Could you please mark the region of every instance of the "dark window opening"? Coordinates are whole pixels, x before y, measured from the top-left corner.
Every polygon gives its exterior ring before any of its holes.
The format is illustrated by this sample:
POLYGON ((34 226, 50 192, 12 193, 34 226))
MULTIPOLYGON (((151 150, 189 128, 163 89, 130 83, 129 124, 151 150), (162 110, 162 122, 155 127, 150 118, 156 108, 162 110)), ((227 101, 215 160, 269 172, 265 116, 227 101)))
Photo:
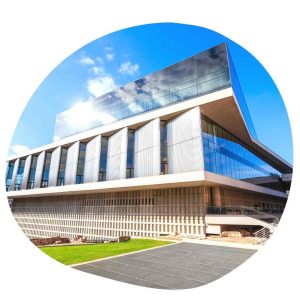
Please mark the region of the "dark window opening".
POLYGON ((22 186, 22 184, 24 172, 25 165, 26 159, 24 158, 25 159, 20 159, 19 164, 19 165, 16 177, 15 186, 15 190, 20 190, 22 186))
POLYGON ((168 156, 167 133, 167 122, 163 121, 161 121, 160 130, 160 134, 161 156, 161 164, 160 171, 161 175, 166 174, 168 174, 168 156))
POLYGON ((84 167, 85 163, 86 147, 86 143, 80 143, 79 149, 78 162, 77 167, 76 180, 76 184, 80 184, 83 183, 84 177, 84 167))
POLYGON ((31 159, 31 163, 29 175, 26 188, 29 189, 33 189, 34 187, 34 183, 36 171, 37 161, 37 156, 35 155, 33 155, 31 159))
POLYGON ((61 186, 64 185, 65 177, 66 162, 68 150, 67 148, 61 148, 61 153, 59 167, 57 182, 57 186, 61 186))
POLYGON ((128 131, 128 135, 127 154, 127 163, 126 174, 126 178, 133 178, 134 176, 134 130, 130 129, 128 131))
POLYGON ((50 152, 46 152, 45 154, 45 158, 44 163, 42 176, 41 185, 42 188, 47 187, 48 187, 49 174, 51 159, 52 153, 50 152))
POLYGON ((6 184, 6 191, 9 191, 11 186, 11 184, 13 173, 15 162, 9 162, 7 169, 6 184))
POLYGON ((100 160, 100 164, 99 168, 98 181, 105 181, 106 179, 106 175, 107 159, 108 141, 108 137, 106 137, 102 136, 101 139, 100 160))

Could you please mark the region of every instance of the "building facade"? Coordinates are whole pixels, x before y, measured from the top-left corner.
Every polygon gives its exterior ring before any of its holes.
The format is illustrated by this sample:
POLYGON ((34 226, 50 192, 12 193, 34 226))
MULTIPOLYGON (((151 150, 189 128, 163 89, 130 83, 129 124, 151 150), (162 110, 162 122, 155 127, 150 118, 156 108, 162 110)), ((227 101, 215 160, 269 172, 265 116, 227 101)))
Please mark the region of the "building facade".
POLYGON ((226 44, 221 44, 92 100, 57 115, 53 143, 29 151, 23 155, 11 157, 7 160, 6 183, 7 194, 14 217, 21 228, 29 238, 58 236, 71 237, 82 235, 91 240, 108 239, 123 235, 138 236, 155 236, 173 234, 203 236, 207 233, 219 234, 223 226, 264 226, 248 216, 255 213, 281 213, 285 206, 292 170, 292 166, 257 140, 255 130, 226 44))

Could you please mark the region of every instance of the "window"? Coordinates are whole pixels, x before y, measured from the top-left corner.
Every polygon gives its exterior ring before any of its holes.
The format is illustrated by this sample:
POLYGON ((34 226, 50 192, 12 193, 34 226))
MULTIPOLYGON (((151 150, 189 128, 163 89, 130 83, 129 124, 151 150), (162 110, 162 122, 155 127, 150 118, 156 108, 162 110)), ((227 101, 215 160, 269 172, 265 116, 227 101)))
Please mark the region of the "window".
POLYGON ((78 162, 77 167, 76 180, 76 184, 79 184, 83 183, 84 175, 85 156, 86 152, 86 143, 80 143, 79 150, 78 162))
POLYGON ((128 131, 128 135, 127 154, 127 165, 126 174, 126 178, 133 178, 134 176, 134 130, 129 129, 128 131))
POLYGON ((36 175, 37 158, 39 158, 35 155, 33 155, 31 159, 31 163, 29 175, 27 183, 27 187, 25 188, 29 189, 33 189, 34 187, 35 173, 36 175))
POLYGON ((42 176, 41 187, 46 187, 48 186, 49 174, 51 159, 52 153, 50 152, 46 152, 45 154, 45 158, 44 163, 42 176))
POLYGON ((167 135, 167 122, 161 121, 160 130, 160 134, 161 156, 161 164, 160 173, 163 174, 168 174, 168 154, 167 135))
POLYGON ((11 184, 13 173, 15 163, 14 161, 12 162, 10 161, 7 168, 6 184, 6 191, 9 191, 10 190, 11 184))
POLYGON ((57 182, 57 186, 61 186, 64 185, 65 173, 66 166, 66 162, 68 150, 67 148, 61 148, 61 153, 59 167, 57 182))
POLYGON ((99 172, 98 181, 105 181, 106 179, 106 173, 107 159, 108 141, 108 137, 101 136, 101 144, 100 157, 100 161, 99 172))
POLYGON ((203 115, 202 116, 203 145, 205 168, 206 170, 212 172, 257 184, 259 184, 259 177, 268 177, 275 176, 280 177, 280 172, 271 166, 265 161, 257 155, 255 151, 241 141, 216 123, 203 115))
POLYGON ((22 186, 23 177, 24 173, 25 164, 26 160, 26 158, 22 158, 24 159, 20 159, 19 164, 19 165, 16 177, 15 186, 15 190, 20 190, 22 186))

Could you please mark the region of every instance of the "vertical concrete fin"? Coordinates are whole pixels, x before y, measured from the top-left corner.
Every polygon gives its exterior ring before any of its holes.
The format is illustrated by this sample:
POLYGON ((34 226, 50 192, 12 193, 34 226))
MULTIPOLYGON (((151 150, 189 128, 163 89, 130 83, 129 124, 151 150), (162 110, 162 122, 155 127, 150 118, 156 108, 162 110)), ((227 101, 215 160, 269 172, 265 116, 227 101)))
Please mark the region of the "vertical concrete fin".
POLYGON ((85 162, 84 173, 84 183, 91 182, 97 182, 98 180, 99 167, 100 161, 101 141, 101 135, 98 135, 87 143, 86 150, 85 162))
POLYGON ((173 174, 178 173, 203 170, 203 155, 201 135, 201 128, 200 109, 199 107, 195 107, 171 120, 167 123, 168 139, 168 159, 169 173, 173 174))
POLYGON ((145 125, 139 128, 135 132, 134 158, 134 177, 152 176, 160 174, 160 119, 156 118, 145 125))
POLYGON ((49 176, 48 185, 49 187, 58 185, 57 184, 57 180, 59 167, 61 151, 61 146, 59 146, 52 152, 51 161, 49 171, 49 176))
POLYGON ((40 188, 41 184, 42 177, 44 165, 45 157, 45 150, 38 155, 37 162, 35 177, 34 184, 34 188, 40 188))
POLYGON ((126 177, 127 154, 127 144, 128 128, 126 127, 109 137, 108 142, 107 165, 107 174, 106 176, 107 180, 125 179, 126 177))
POLYGON ((65 175, 64 184, 66 185, 75 184, 76 180, 77 165, 78 163, 79 147, 80 143, 81 142, 77 141, 68 148, 67 156, 66 161, 65 175))

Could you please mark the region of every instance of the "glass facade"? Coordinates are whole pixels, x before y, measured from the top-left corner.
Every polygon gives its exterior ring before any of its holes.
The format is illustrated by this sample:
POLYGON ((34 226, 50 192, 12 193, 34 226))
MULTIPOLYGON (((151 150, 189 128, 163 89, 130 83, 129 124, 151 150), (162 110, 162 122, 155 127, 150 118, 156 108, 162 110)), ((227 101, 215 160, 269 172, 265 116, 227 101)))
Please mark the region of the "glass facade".
POLYGON ((239 106, 242 112, 242 114, 246 122, 248 128, 250 132, 251 136, 257 139, 257 135, 253 124, 247 104, 242 90, 239 81, 238 77, 236 73, 234 65, 229 50, 228 52, 228 59, 230 74, 231 80, 231 84, 235 94, 238 101, 239 106))
POLYGON ((252 150, 237 138, 208 118, 202 114, 203 147, 205 166, 205 170, 215 173, 241 180, 248 181, 255 183, 255 178, 258 179, 256 184, 259 184, 259 178, 266 177, 280 177, 281 173, 256 155, 254 151, 252 150))
POLYGON ((6 191, 9 191, 11 186, 11 184, 13 173, 15 163, 14 161, 10 161, 8 164, 7 170, 6 181, 6 191))
POLYGON ((36 170, 37 162, 37 157, 38 159, 37 155, 33 155, 31 160, 31 164, 30 168, 29 175, 26 188, 29 189, 33 189, 34 187, 34 183, 36 170))
POLYGON ((100 161, 99 172, 98 181, 105 181, 106 179, 106 173, 107 159, 108 141, 108 137, 102 136, 101 139, 101 144, 100 157, 100 161))
POLYGON ((126 174, 126 178, 133 178, 134 176, 134 139, 135 135, 134 134, 134 130, 129 129, 128 132, 128 137, 127 156, 127 165, 126 174))
POLYGON ((24 159, 20 159, 19 164, 19 165, 16 177, 15 186, 15 190, 20 190, 22 185, 23 177, 24 173, 24 169, 26 160, 26 158, 22 158, 24 159))
POLYGON ((59 139, 68 136, 90 129, 107 124, 155 109, 163 107, 198 96, 204 95, 231 86, 227 53, 227 48, 225 44, 220 45, 198 54, 166 68, 135 81, 93 100, 85 102, 57 115, 54 135, 55 139, 59 139))
POLYGON ((78 162, 77 167, 76 180, 76 184, 78 184, 83 183, 84 173, 85 158, 86 150, 86 143, 80 143, 79 149, 78 162))
POLYGON ((51 159, 52 153, 50 152, 46 152, 45 155, 45 159, 44 163, 42 176, 41 187, 47 187, 48 185, 49 174, 51 159))
POLYGON ((160 128, 160 147, 161 145, 160 152, 161 158, 160 173, 161 175, 166 174, 168 174, 168 154, 167 133, 167 122, 163 121, 161 121, 160 128))
POLYGON ((65 173, 66 166, 66 162, 68 150, 68 148, 61 148, 61 153, 59 166, 57 182, 57 186, 61 186, 64 185, 65 173))

